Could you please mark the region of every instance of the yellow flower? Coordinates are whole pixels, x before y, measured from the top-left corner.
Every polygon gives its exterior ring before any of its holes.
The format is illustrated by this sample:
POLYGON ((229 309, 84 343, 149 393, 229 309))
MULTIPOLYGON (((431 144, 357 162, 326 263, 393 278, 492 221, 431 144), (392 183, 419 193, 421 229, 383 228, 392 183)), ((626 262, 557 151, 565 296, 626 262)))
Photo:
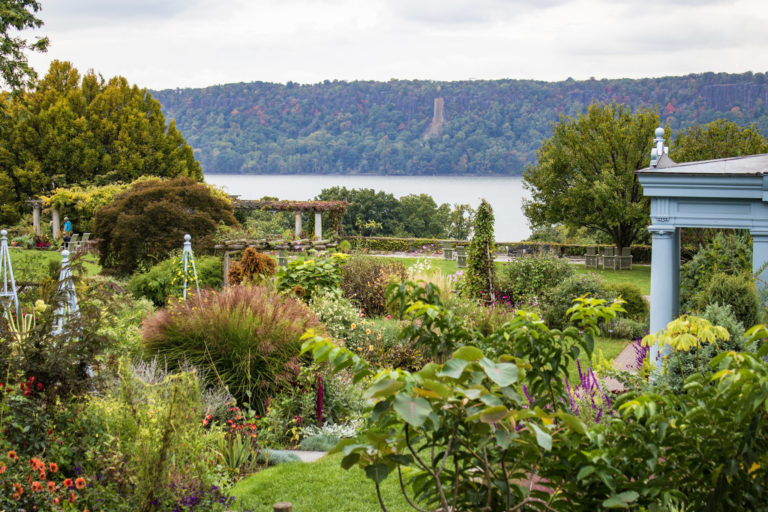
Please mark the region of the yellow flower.
POLYGON ((374 346, 373 345, 369 345, 369 351, 373 351, 374 350, 374 346))
POLYGON ((356 328, 356 324, 354 323, 352 323, 350 327, 351 327, 352 331, 353 330, 356 328))
POLYGON ((371 329, 366 329, 366 335, 370 335, 371 333, 371 329))
POLYGON ((362 351, 362 347, 357 347, 358 352, 359 351, 362 351))

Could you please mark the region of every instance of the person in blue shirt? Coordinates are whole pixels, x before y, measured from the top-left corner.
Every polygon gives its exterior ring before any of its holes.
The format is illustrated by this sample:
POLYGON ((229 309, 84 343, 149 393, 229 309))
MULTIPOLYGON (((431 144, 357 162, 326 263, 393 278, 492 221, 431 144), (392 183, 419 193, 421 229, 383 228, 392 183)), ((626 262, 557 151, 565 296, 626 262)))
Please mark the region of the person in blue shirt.
POLYGON ((72 224, 66 215, 64 218, 64 228, 63 226, 64 234, 63 239, 65 248, 68 248, 68 245, 71 239, 72 229, 73 229, 72 224))

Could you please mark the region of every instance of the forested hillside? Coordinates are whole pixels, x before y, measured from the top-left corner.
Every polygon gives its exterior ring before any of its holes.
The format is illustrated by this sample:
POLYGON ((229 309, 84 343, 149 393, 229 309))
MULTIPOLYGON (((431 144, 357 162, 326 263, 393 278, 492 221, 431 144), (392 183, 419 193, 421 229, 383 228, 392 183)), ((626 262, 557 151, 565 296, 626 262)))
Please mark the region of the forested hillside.
POLYGON ((408 175, 460 174, 518 175, 534 158, 541 141, 550 135, 550 125, 561 114, 576 115, 594 100, 622 102, 634 107, 653 106, 673 130, 724 118, 743 125, 754 124, 765 136, 768 132, 768 81, 765 73, 726 74, 706 73, 677 77, 549 82, 512 80, 445 82, 392 80, 388 82, 327 82, 310 85, 261 83, 240 83, 197 89, 166 90, 154 92, 168 118, 173 118, 207 173, 310 173, 408 175), (442 98, 444 122, 433 123, 435 98, 442 98))

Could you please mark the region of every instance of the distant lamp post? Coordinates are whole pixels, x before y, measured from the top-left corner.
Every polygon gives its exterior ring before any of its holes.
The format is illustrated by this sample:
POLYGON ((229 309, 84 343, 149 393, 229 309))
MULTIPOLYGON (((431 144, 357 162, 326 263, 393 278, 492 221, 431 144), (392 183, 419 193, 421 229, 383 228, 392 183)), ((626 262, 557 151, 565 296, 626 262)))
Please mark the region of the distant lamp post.
POLYGON ((188 269, 191 267, 198 297, 200 297, 200 292, 198 275, 197 275, 194 257, 191 245, 191 235, 185 234, 182 254, 183 272, 184 281, 183 284, 183 299, 187 300, 188 274, 188 269))
POLYGON ((57 306, 54 315, 54 320, 52 334, 57 335, 61 334, 68 321, 79 316, 79 309, 77 296, 70 266, 69 257, 70 253, 67 249, 61 252, 62 257, 62 261, 57 294, 57 306))
POLYGON ((9 310, 13 304, 17 314, 17 317, 20 316, 20 308, 10 255, 7 238, 7 231, 3 229, 0 233, 0 274, 2 275, 3 285, 0 295, 0 299, 3 309, 9 310))

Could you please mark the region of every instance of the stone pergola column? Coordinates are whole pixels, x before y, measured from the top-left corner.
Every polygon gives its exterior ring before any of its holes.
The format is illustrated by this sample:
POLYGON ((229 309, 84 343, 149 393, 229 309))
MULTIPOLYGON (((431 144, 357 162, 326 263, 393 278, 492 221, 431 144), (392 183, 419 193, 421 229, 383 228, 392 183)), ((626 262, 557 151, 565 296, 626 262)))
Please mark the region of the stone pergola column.
POLYGON ((766 263, 768 263, 768 229, 760 230, 749 230, 753 240, 753 258, 752 269, 756 279, 757 286, 761 288, 768 286, 768 269, 766 263))
MULTIPOLYGON (((664 329, 668 323, 679 315, 679 283, 680 261, 680 233, 679 228, 667 225, 653 225, 648 228, 652 236, 651 288, 650 311, 650 333, 656 333, 664 329)), ((658 368, 661 364, 658 346, 651 346, 651 360, 656 362, 658 368)))
POLYGON ((52 211, 52 233, 54 241, 60 239, 60 227, 61 229, 60 220, 60 213, 58 207, 53 206, 52 211))
POLYGON ((296 211, 295 214, 295 234, 297 239, 301 239, 302 227, 302 212, 300 211, 296 211))
POLYGON ((40 220, 41 216, 42 200, 28 200, 27 204, 31 205, 33 210, 33 226, 35 235, 40 236, 41 232, 40 220))
POLYGON ((314 228, 315 232, 315 236, 318 240, 322 240, 322 214, 318 211, 314 211, 315 219, 314 228))

